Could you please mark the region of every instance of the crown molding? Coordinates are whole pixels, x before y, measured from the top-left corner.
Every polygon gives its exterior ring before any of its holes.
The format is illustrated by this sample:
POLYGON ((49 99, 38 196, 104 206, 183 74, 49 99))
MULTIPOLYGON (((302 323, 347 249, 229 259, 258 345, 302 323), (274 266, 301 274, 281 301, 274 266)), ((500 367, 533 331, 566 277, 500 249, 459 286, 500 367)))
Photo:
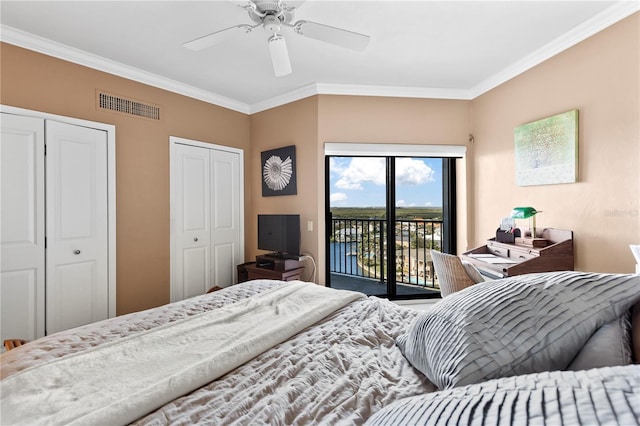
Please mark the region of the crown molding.
POLYGON ((471 99, 469 92, 465 90, 432 88, 416 87, 359 85, 343 84, 314 83, 272 98, 250 105, 250 114, 260 112, 315 95, 371 96, 384 97, 417 98, 442 99, 467 100, 471 99))
POLYGON ((249 108, 249 114, 252 114, 280 106, 318 94, 317 83, 311 83, 313 84, 306 85, 294 90, 250 105, 249 108))
POLYGON ((634 13, 640 10, 640 2, 636 0, 620 1, 556 39, 524 58, 485 80, 470 90, 471 99, 475 98, 502 84, 562 52, 634 13))
POLYGON ((416 87, 359 85, 323 83, 313 83, 274 97, 252 104, 245 103, 114 61, 4 25, 0 25, 0 41, 8 43, 104 72, 135 81, 249 115, 316 95, 341 95, 470 100, 483 94, 606 28, 640 10, 640 3, 636 0, 624 0, 618 2, 574 29, 470 89, 451 89, 416 87))
POLYGON ((392 97, 415 98, 451 99, 460 100, 471 100, 469 91, 462 89, 450 89, 423 87, 397 86, 381 86, 359 85, 327 84, 317 83, 319 94, 346 95, 369 96, 392 97))
POLYGON ((236 111, 248 114, 250 107, 245 103, 191 86, 174 80, 151 73, 81 50, 4 25, 0 25, 0 41, 90 68, 142 83, 236 111))

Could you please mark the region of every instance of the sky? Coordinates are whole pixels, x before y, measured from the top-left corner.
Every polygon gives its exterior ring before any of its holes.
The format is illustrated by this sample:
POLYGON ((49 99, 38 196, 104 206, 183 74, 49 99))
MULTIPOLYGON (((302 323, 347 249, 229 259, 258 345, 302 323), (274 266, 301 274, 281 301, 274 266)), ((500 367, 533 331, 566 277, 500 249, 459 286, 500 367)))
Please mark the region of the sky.
MULTIPOLYGON (((385 207, 385 159, 376 157, 330 157, 330 199, 331 207, 385 207)), ((442 160, 438 158, 396 158, 396 207, 442 207, 442 160)))

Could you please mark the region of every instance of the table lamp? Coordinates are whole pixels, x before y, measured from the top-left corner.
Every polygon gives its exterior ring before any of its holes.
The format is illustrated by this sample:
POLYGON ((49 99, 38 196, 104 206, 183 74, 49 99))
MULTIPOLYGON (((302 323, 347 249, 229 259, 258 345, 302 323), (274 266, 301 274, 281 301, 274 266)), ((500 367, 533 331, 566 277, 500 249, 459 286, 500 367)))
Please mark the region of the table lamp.
POLYGON ((541 212, 532 207, 514 207, 511 213, 511 217, 515 219, 530 219, 531 238, 536 238, 536 228, 535 215, 541 212))

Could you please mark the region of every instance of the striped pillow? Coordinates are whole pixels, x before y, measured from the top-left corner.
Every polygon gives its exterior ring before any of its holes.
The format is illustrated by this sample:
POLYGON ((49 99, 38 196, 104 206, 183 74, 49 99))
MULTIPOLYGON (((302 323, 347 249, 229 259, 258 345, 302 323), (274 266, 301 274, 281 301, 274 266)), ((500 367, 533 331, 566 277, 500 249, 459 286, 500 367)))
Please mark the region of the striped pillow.
POLYGON ((498 379, 482 383, 401 399, 379 411, 365 423, 370 426, 393 425, 438 425, 473 424, 512 425, 545 424, 594 425, 598 424, 635 425, 640 421, 640 365, 630 365, 623 367, 608 367, 586 371, 555 371, 498 379))
POLYGON ((568 271, 525 275, 481 283, 451 295, 417 318, 407 334, 398 337, 396 342, 407 359, 441 390, 491 379, 538 372, 565 369, 594 332, 603 325, 620 317, 640 298, 640 275, 604 274, 568 271))

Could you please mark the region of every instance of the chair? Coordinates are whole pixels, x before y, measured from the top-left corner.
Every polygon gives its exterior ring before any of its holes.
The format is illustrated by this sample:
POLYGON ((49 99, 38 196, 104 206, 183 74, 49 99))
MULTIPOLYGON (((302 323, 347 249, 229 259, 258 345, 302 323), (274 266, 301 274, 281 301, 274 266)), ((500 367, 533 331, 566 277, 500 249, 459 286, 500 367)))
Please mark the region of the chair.
POLYGON ((436 274, 438 278, 441 294, 443 298, 455 292, 471 286, 479 282, 486 280, 472 264, 463 261, 457 256, 440 252, 432 249, 430 252, 436 274))
POLYGON ((7 351, 10 350, 27 343, 27 341, 22 339, 7 339, 3 341, 3 343, 7 351))

